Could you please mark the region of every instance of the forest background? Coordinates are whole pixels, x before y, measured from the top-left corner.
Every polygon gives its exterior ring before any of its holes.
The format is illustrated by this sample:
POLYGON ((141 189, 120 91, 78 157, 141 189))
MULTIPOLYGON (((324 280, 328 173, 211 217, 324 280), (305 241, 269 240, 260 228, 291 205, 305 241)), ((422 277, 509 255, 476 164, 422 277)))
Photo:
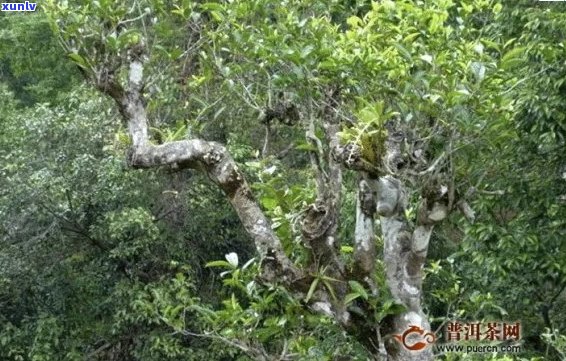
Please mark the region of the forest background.
POLYGON ((566 360, 566 151, 566 7, 559 3, 478 0, 384 1, 293 0, 193 1, 135 0, 63 1, 47 0, 36 13, 0 13, 0 360, 381 360, 432 360, 433 350, 407 356, 391 336, 404 328, 403 317, 416 317, 424 328, 440 331, 448 321, 520 321, 521 354, 436 353, 441 360, 566 360))

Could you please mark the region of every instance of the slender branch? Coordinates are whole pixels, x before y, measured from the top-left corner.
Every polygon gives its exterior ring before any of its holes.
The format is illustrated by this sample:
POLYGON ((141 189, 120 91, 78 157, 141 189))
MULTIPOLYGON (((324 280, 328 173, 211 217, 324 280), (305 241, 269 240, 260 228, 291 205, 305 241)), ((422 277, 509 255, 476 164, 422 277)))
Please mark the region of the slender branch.
MULTIPOLYGON (((101 241, 97 239, 91 237, 85 229, 79 224, 75 221, 66 217, 52 209, 43 202, 39 202, 39 206, 45 209, 49 213, 57 219, 65 223, 61 226, 61 230, 71 232, 79 235, 90 242, 94 246, 98 248, 103 251, 107 251, 109 248, 101 241)), ((53 222, 42 234, 34 237, 30 240, 32 242, 43 237, 50 232, 56 223, 57 222, 53 222)))
POLYGON ((510 92, 519 85, 526 81, 535 77, 545 72, 551 68, 549 67, 547 67, 536 73, 528 77, 526 77, 516 82, 508 89, 500 94, 501 96, 510 92))
POLYGON ((118 23, 117 27, 127 24, 127 23, 134 22, 143 18, 143 17, 147 16, 147 12, 146 14, 145 12, 134 18, 123 20, 119 22, 118 23))
POLYGON ((477 190, 478 193, 486 195, 496 195, 500 196, 505 194, 505 191, 503 190, 496 190, 492 191, 486 190, 477 190))
POLYGON ((235 93, 240 99, 244 101, 244 103, 254 110, 261 112, 262 108, 255 101, 253 96, 250 92, 248 88, 240 78, 239 81, 245 93, 248 97, 244 96, 238 91, 234 91, 234 95, 235 93))
POLYGON ((269 357, 263 348, 254 348, 242 342, 238 341, 234 341, 216 334, 203 334, 195 333, 188 331, 184 330, 176 332, 186 336, 211 339, 220 341, 226 344, 236 348, 242 351, 255 357, 261 356, 263 360, 269 359, 269 357))
POLYGON ((418 176, 427 175, 425 174, 430 173, 434 171, 439 164, 441 160, 443 160, 446 155, 446 152, 442 152, 440 156, 436 158, 434 162, 425 170, 419 172, 415 172, 411 170, 407 170, 407 173, 411 175, 418 176))
POLYGON ((86 359, 91 359, 98 354, 112 346, 110 343, 105 343, 93 351, 89 353, 86 357, 86 359))
POLYGON ((295 144, 293 143, 291 143, 288 145, 282 150, 277 153, 276 158, 281 159, 285 157, 295 146, 295 144))
POLYGON ((269 152, 269 146, 271 135, 271 125, 269 121, 265 123, 265 130, 264 143, 262 149, 261 157, 265 158, 268 156, 269 152))
POLYGON ((471 223, 475 222, 475 213, 474 211, 468 203, 464 200, 461 200, 456 203, 457 208, 461 211, 465 218, 471 223))

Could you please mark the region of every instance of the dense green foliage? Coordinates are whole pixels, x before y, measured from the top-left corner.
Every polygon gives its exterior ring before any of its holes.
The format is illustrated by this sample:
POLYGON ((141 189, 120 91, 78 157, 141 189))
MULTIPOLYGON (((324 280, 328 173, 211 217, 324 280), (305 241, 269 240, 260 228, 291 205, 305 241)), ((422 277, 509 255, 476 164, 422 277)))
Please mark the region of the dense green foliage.
MULTIPOLYGON (((445 360, 566 360, 566 107, 566 6, 479 0, 391 1, 257 0, 208 2, 147 0, 45 1, 45 8, 33 14, 0 13, 0 359, 14 361, 71 360, 248 360, 287 354, 298 360, 333 360, 346 354, 354 360, 367 360, 370 351, 329 318, 310 312, 301 301, 279 285, 262 283, 252 243, 223 194, 198 171, 167 169, 137 170, 128 168, 124 157, 130 142, 114 103, 81 79, 109 66, 125 77, 119 60, 144 39, 149 50, 147 90, 152 140, 157 143, 197 136, 224 143, 245 172, 260 203, 293 261, 303 265, 308 253, 301 242, 300 224, 307 205, 315 199, 315 186, 308 156, 314 146, 304 138, 305 128, 294 117, 270 125, 270 145, 265 145, 265 112, 293 103, 303 119, 312 117, 324 104, 326 89, 339 87, 347 108, 335 110, 352 124, 341 132, 343 142, 356 142, 369 163, 382 154, 385 120, 393 117, 427 141, 429 159, 446 158, 452 179, 434 179, 424 167, 414 178, 407 218, 416 218, 420 191, 450 181, 476 212, 475 223, 455 212, 435 230, 428 259, 424 304, 434 327, 449 319, 522 321, 523 353, 516 355, 441 355, 445 360)), ((354 172, 345 174, 340 226, 341 250, 350 268, 355 217, 354 172)), ((375 300, 359 283, 351 282, 349 298, 373 302, 375 312, 367 322, 379 321, 397 310, 385 291, 375 300)), ((314 270, 316 283, 332 283, 322 270, 314 270)), ((377 260, 377 281, 384 287, 382 260, 377 260)))

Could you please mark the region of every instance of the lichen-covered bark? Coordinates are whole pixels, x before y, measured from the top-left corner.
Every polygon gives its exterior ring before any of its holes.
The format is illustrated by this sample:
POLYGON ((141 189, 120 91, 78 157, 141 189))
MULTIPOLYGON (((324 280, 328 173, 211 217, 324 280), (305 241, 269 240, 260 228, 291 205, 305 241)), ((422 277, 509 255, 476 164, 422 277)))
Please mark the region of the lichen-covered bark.
POLYGON ((392 335, 401 335, 412 326, 416 326, 423 330, 430 331, 430 325, 422 309, 421 303, 422 295, 422 271, 426 258, 428 244, 432 230, 432 225, 420 225, 411 230, 405 217, 402 196, 403 191, 401 183, 392 178, 383 178, 380 183, 380 195, 377 207, 381 216, 380 221, 384 242, 384 261, 386 268, 386 279, 388 287, 395 301, 405 306, 407 311, 391 317, 383 330, 388 334, 385 344, 390 360, 417 361, 432 360, 432 348, 428 347, 419 351, 408 350, 392 335))
POLYGON ((355 272, 358 278, 365 281, 365 283, 373 287, 374 283, 372 279, 375 268, 376 256, 377 256, 376 245, 374 214, 376 210, 377 187, 377 183, 375 179, 369 178, 366 174, 362 174, 358 182, 356 210, 355 241, 354 257, 355 263, 355 272))

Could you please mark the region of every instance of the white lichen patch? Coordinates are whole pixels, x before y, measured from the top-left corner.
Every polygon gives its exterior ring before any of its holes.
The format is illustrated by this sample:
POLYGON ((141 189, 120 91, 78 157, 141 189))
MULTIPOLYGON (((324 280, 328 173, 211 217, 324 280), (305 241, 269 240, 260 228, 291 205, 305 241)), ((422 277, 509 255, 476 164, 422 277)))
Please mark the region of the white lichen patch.
POLYGON ((350 324, 351 318, 350 313, 347 311, 343 311, 345 312, 341 312, 340 317, 340 322, 345 325, 346 325, 350 324))
POLYGON ((253 228, 253 232, 256 234, 263 234, 267 232, 267 229, 263 223, 256 223, 256 224, 253 228))
POLYGON ((315 302, 312 306, 313 310, 314 310, 317 312, 323 313, 328 316, 332 317, 333 315, 330 304, 326 302, 315 302))
POLYGON ((419 253, 427 250, 432 230, 430 227, 420 226, 415 229, 413 236, 412 249, 414 253, 419 253))
POLYGON ((335 241, 334 237, 330 236, 332 237, 328 237, 327 242, 328 246, 332 247, 333 246, 335 241))
POLYGON ((413 296, 414 296, 418 295, 419 291, 418 288, 411 285, 404 281, 403 284, 403 290, 407 293, 413 296))
POLYGON ((143 76, 143 67, 141 63, 136 61, 135 61, 130 64, 129 81, 134 84, 138 85, 141 83, 143 76))
POLYGON ((403 318, 408 324, 413 325, 420 326, 422 322, 422 318, 420 315, 413 311, 410 311, 403 316, 403 318))
POLYGON ((403 226, 403 223, 399 221, 385 217, 381 217, 380 221, 382 226, 382 230, 385 242, 385 247, 386 245, 388 251, 391 252, 393 251, 396 245, 397 235, 400 233, 403 226))
POLYGON ((448 213, 448 210, 446 206, 438 203, 435 203, 428 217, 431 220, 437 222, 442 220, 445 219, 448 213))

